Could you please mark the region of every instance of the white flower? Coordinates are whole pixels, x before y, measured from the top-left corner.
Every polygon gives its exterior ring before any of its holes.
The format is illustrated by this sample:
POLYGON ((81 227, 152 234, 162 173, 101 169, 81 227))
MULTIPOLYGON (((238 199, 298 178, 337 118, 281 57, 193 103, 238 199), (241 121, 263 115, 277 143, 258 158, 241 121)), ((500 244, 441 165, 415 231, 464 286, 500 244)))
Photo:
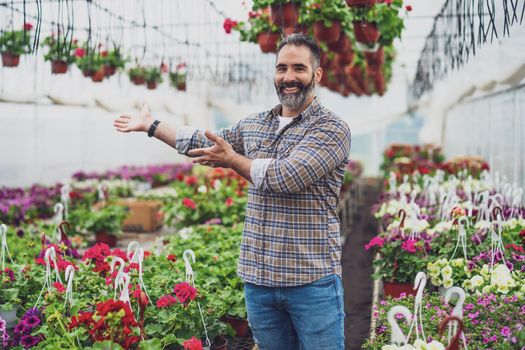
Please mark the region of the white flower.
POLYGON ((448 265, 441 269, 441 274, 444 279, 447 279, 451 277, 453 272, 451 267, 452 266, 448 265))
POLYGON ((409 344, 407 344, 398 348, 400 349, 398 350, 415 350, 417 349, 413 346, 409 344))
POLYGON ((445 278, 443 281, 443 285, 445 288, 449 288, 453 286, 453 280, 448 278, 445 278))
POLYGON ((451 230, 453 221, 442 221, 435 225, 433 230, 438 233, 440 233, 447 232, 451 230))
POLYGON ((462 258, 456 258, 458 259, 453 259, 451 262, 451 266, 456 267, 463 267, 464 265, 464 259, 462 258))
POLYGON ((442 283, 441 279, 433 277, 432 275, 431 277, 431 283, 435 286, 440 286, 442 283))
POLYGON ((476 275, 470 280, 473 288, 476 288, 482 286, 484 284, 484 280, 482 276, 478 275, 476 275))
POLYGON ((198 192, 201 193, 205 193, 209 190, 207 190, 207 186, 206 185, 202 185, 198 187, 198 192))
POLYGON ((418 350, 426 350, 427 348, 427 343, 424 341, 420 339, 417 339, 414 343, 414 347, 418 350))
POLYGON ((489 268, 487 264, 483 265, 483 266, 480 272, 480 273, 483 277, 488 279, 488 278, 490 274, 489 268))
POLYGON ((427 344, 427 346, 426 350, 444 350, 445 348, 445 346, 441 343, 437 341, 434 340, 427 344))
POLYGON ((191 227, 187 227, 180 229, 178 232, 181 238, 185 240, 189 238, 190 238, 192 231, 193 233, 193 228, 191 227))
POLYGON ((463 285, 464 289, 469 290, 473 288, 471 280, 465 280, 463 283, 463 285))
POLYGON ((213 183, 213 187, 215 191, 218 191, 222 186, 222 184, 220 180, 216 179, 213 183))
POLYGON ((491 224, 489 221, 483 220, 481 220, 477 222, 474 227, 476 230, 485 229, 486 229, 490 228, 491 224))

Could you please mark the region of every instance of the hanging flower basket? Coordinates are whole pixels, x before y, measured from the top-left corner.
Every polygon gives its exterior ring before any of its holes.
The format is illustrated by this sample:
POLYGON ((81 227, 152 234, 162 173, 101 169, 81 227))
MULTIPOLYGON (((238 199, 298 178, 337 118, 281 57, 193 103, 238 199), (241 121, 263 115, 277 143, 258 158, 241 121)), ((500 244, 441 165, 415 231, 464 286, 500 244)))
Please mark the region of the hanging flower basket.
POLYGON ((341 33, 339 40, 334 42, 328 43, 327 45, 330 50, 333 51, 337 53, 341 53, 345 52, 351 48, 351 44, 349 39, 347 35, 343 33, 341 33))
POLYGON ((346 0, 346 2, 349 7, 360 8, 366 8, 375 5, 376 1, 377 0, 346 0))
POLYGON ((91 77, 92 81, 95 82, 102 82, 105 77, 105 73, 104 68, 102 65, 98 70, 94 71, 93 75, 91 77))
POLYGON ((381 96, 383 96, 385 92, 385 80, 383 72, 380 70, 375 74, 374 79, 375 86, 377 93, 381 96))
POLYGON ((263 53, 275 53, 277 49, 277 44, 280 39, 281 39, 281 35, 278 33, 259 33, 257 37, 257 41, 263 53))
POLYGON ((299 9, 300 5, 296 3, 287 3, 283 4, 279 3, 271 6, 271 19, 272 23, 280 27, 294 27, 297 23, 299 16, 299 9))
POLYGON ((147 88, 147 89, 151 90, 155 90, 157 88, 158 84, 159 83, 155 80, 150 80, 146 82, 147 88))
POLYGON ((379 38, 380 34, 377 27, 376 23, 372 23, 360 21, 353 22, 354 28, 354 32, 356 40, 361 43, 366 44, 373 44, 377 42, 379 38))
POLYGON ((343 53, 336 54, 335 58, 337 63, 341 66, 344 66, 349 64, 353 62, 354 56, 354 52, 350 49, 343 53))
POLYGON ((112 65, 104 65, 104 72, 106 77, 109 77, 115 74, 116 72, 116 66, 112 65))
POLYGON ((20 59, 20 55, 13 54, 6 52, 4 53, 2 53, 2 63, 4 67, 16 67, 19 65, 20 59))
POLYGON ((327 43, 337 42, 339 40, 341 33, 341 25, 339 21, 332 21, 332 27, 326 27, 323 21, 318 21, 314 23, 313 29, 314 37, 318 40, 327 43))
POLYGON ((377 68, 382 65, 384 64, 384 52, 383 47, 380 47, 377 51, 373 52, 366 51, 364 52, 368 67, 377 68))
POLYGON ((68 63, 64 61, 59 60, 55 60, 51 62, 52 74, 65 74, 68 70, 68 63))
POLYGON ((400 283, 383 281, 384 290, 385 296, 389 296, 394 298, 398 298, 401 294, 401 293, 405 293, 408 295, 415 295, 416 291, 413 289, 413 285, 410 283, 400 283))

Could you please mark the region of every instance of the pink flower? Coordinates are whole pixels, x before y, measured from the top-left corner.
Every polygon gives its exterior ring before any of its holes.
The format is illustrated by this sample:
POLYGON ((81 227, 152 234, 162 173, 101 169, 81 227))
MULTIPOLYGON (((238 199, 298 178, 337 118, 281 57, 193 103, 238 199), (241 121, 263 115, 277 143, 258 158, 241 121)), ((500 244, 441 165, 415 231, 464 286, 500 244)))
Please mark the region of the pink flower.
POLYGON ((511 329, 507 326, 506 326, 502 328, 500 333, 501 333, 502 336, 507 337, 511 334, 511 329))
POLYGON ((85 50, 82 48, 77 48, 74 53, 75 57, 80 58, 84 57, 85 55, 85 50))
POLYGON ((191 209, 195 210, 196 209, 196 205, 194 201, 189 198, 184 198, 182 202, 183 205, 188 208, 191 209))
POLYGON ((226 207, 230 207, 231 206, 234 204, 234 200, 230 197, 228 197, 225 202, 226 207))
POLYGON ((28 31, 32 30, 33 26, 31 23, 25 23, 23 27, 24 30, 28 31))
POLYGON ((158 299, 156 304, 157 308, 166 308, 176 303, 177 302, 175 298, 171 295, 169 294, 163 296, 158 299))
POLYGON ((202 342, 194 336, 191 339, 184 341, 183 346, 184 346, 184 350, 203 350, 202 342))
POLYGON ((369 243, 365 245, 365 249, 368 251, 371 247, 377 246, 381 248, 383 247, 384 243, 384 239, 378 236, 377 236, 373 238, 372 238, 369 243))
POLYGON ((230 34, 232 29, 232 28, 236 27, 238 23, 236 21, 232 21, 230 18, 226 18, 224 21, 223 26, 224 29, 227 34, 230 34))
POLYGON ((406 251, 411 253, 415 253, 416 251, 416 245, 415 247, 416 240, 408 239, 404 242, 403 241, 401 248, 406 251))

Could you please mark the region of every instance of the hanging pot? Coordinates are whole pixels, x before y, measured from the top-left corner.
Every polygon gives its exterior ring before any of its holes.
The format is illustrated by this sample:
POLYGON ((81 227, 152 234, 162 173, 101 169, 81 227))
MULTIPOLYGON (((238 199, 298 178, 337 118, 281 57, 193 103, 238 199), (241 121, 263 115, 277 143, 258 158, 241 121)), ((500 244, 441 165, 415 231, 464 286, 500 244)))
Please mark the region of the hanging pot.
POLYGON ((145 78, 142 76, 136 76, 132 78, 131 77, 132 82, 136 85, 143 85, 145 82, 145 78))
POLYGON ((115 247, 117 242, 117 236, 109 234, 105 232, 97 232, 96 235, 96 243, 104 243, 108 245, 110 247, 115 247))
POLYGON ((227 350, 228 348, 228 339, 221 335, 218 335, 214 340, 212 346, 211 345, 211 350, 227 350))
POLYGON ((366 8, 375 5, 376 1, 377 0, 346 0, 346 2, 349 7, 362 8, 366 8))
POLYGON ((365 44, 373 44, 377 42, 381 33, 378 31, 376 23, 371 22, 355 21, 353 24, 355 37, 358 42, 365 44))
POLYGON ((290 2, 285 4, 279 3, 271 6, 271 19, 272 23, 280 27, 294 27, 297 23, 299 15, 299 10, 300 4, 290 2))
POLYGON ((104 72, 106 77, 109 77, 115 74, 116 72, 116 67, 112 65, 104 65, 104 72))
POLYGON ((245 337, 248 333, 250 328, 247 320, 242 318, 237 317, 228 315, 227 315, 222 318, 221 317, 221 321, 225 322, 231 325, 231 327, 235 330, 237 338, 238 337, 245 337))
POLYGON ((262 52, 265 53, 271 53, 271 52, 275 53, 277 49, 277 42, 281 39, 281 35, 278 33, 261 33, 257 35, 257 40, 262 52))
POLYGON ((60 60, 53 60, 55 61, 51 61, 51 64, 52 74, 65 74, 67 71, 68 70, 68 66, 67 62, 60 60))
POLYGON ((158 82, 155 80, 149 80, 151 81, 147 81, 147 89, 153 90, 157 88, 158 82))
POLYGON ((96 72, 95 70, 93 74, 91 77, 92 81, 95 82, 102 82, 105 77, 105 73, 104 68, 102 65, 96 72))
POLYGON ((338 53, 342 53, 347 51, 351 48, 351 44, 350 41, 345 33, 341 33, 338 41, 332 42, 327 44, 328 48, 332 51, 338 53))
POLYGON ((318 21, 314 23, 313 30, 314 36, 318 41, 322 41, 328 43, 336 42, 339 40, 341 33, 341 25, 339 21, 332 21, 332 26, 326 28, 323 21, 318 21))
POLYGON ((4 67, 16 67, 19 65, 20 59, 20 55, 12 54, 7 52, 3 52, 5 53, 2 53, 2 63, 4 67))
POLYGON ((384 61, 384 50, 382 46, 376 51, 374 52, 365 51, 365 58, 369 67, 377 68, 382 65, 383 65, 384 61))
POLYGON ((353 62, 354 54, 355 53, 351 50, 349 50, 343 53, 337 54, 336 53, 335 59, 338 65, 343 66, 345 66, 353 62))
POLYGON ((89 69, 85 69, 87 70, 83 70, 82 73, 84 77, 91 77, 94 73, 94 71, 89 69))

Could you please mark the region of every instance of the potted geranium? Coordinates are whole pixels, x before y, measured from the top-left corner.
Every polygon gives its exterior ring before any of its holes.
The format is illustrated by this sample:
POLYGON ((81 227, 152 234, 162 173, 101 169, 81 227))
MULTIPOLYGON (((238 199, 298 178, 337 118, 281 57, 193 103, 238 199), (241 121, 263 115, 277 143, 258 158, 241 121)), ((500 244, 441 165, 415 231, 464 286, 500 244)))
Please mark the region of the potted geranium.
POLYGON ((31 51, 31 34, 30 32, 33 27, 31 23, 25 23, 22 30, 6 31, 0 37, 0 52, 2 55, 2 62, 4 67, 14 67, 18 66, 20 59, 20 55, 32 52, 31 51))
POLYGON ((313 33, 315 38, 319 41, 330 43, 336 42, 340 39, 341 31, 346 28, 348 28, 352 20, 352 13, 345 3, 337 0, 314 0, 309 6, 305 7, 305 13, 304 15, 306 23, 313 23, 313 33))
POLYGON ((186 86, 187 70, 185 63, 182 63, 178 64, 175 71, 169 73, 169 78, 172 86, 176 88, 176 89, 180 91, 184 91, 186 90, 186 86))
POLYGON ((156 89, 158 84, 162 82, 162 78, 160 69, 156 67, 149 67, 144 70, 146 71, 145 72, 144 76, 147 86, 147 88, 151 90, 156 89))
POLYGON ((127 59, 122 55, 121 48, 114 43, 113 45, 113 49, 108 51, 106 55, 102 55, 103 57, 103 61, 105 76, 107 77, 111 76, 115 74, 117 69, 124 69, 127 59))
POLYGON ((139 65, 137 65, 134 67, 129 69, 128 72, 129 77, 132 82, 136 85, 141 85, 145 83, 145 68, 139 65))
POLYGON ((42 46, 47 47, 48 51, 44 56, 45 61, 51 61, 52 74, 64 74, 68 71, 68 66, 75 61, 75 57, 74 52, 77 47, 77 43, 76 40, 69 40, 59 33, 56 37, 55 33, 45 38, 42 43, 42 46))
POLYGON ((75 63, 82 72, 85 77, 91 77, 93 82, 100 82, 104 79, 105 75, 103 63, 103 57, 95 48, 90 48, 86 45, 84 45, 76 48, 74 53, 75 57, 75 63))
POLYGON ((357 9, 355 19, 353 23, 355 37, 358 42, 368 45, 378 43, 384 46, 391 45, 393 41, 396 37, 400 37, 404 26, 403 20, 398 16, 402 5, 402 0, 393 0, 389 2, 378 3, 374 6, 369 8, 357 9))
POLYGON ((261 11, 257 12, 250 12, 249 15, 248 23, 244 22, 238 22, 227 19, 225 21, 224 26, 226 33, 230 33, 232 29, 240 33, 240 40, 248 42, 258 43, 263 53, 276 52, 278 42, 281 38, 279 27, 271 23, 268 13, 261 11))
POLYGON ((287 28, 294 27, 298 23, 299 15, 299 9, 301 5, 302 0, 253 0, 253 10, 263 10, 269 8, 271 9, 271 19, 272 23, 278 26, 283 28, 287 28))

